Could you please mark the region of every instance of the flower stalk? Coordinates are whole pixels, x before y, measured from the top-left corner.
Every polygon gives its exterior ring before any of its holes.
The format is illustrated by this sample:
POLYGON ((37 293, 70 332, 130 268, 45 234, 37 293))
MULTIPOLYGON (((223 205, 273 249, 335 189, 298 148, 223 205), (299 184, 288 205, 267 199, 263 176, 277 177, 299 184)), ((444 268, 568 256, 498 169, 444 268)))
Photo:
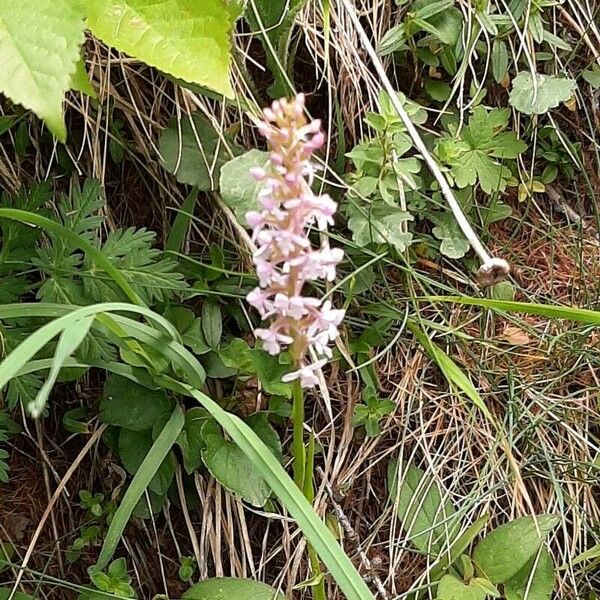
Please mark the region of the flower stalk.
MULTIPOLYGON (((316 167, 311 159, 314 152, 322 146, 325 140, 319 120, 307 121, 304 112, 304 96, 300 95, 291 101, 280 99, 263 111, 263 119, 257 128, 268 141, 271 152, 269 169, 254 168, 251 175, 263 185, 259 196, 260 210, 247 213, 246 218, 252 229, 252 238, 258 247, 253 257, 260 285, 248 294, 247 300, 270 326, 254 330, 257 338, 261 340, 264 349, 272 355, 277 355, 284 349, 289 349, 293 370, 282 377, 282 381, 293 383, 293 406, 292 411, 293 433, 292 445, 294 481, 310 502, 314 499, 313 475, 314 459, 314 440, 312 436, 307 449, 304 440, 304 388, 314 388, 319 382, 318 372, 332 355, 330 344, 339 336, 338 328, 344 316, 344 310, 334 309, 331 301, 304 294, 306 285, 320 279, 334 281, 336 274, 336 265, 344 258, 341 248, 331 248, 326 234, 338 206, 327 194, 315 195, 312 189, 316 167), (314 230, 320 233, 318 246, 313 245, 309 235, 314 230), (315 353, 317 360, 310 359, 315 353)), ((309 547, 308 551, 314 580, 313 597, 317 600, 326 600, 324 580, 316 553, 309 547)))

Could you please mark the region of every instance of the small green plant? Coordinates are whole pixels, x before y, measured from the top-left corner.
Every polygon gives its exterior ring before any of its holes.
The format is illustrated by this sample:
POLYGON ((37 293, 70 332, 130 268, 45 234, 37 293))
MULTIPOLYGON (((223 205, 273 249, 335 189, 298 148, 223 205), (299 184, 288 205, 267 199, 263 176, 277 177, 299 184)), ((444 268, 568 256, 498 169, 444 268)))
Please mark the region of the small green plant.
MULTIPOLYGON (((21 427, 10 418, 4 410, 0 409, 0 444, 6 443, 11 437, 21 432, 21 427)), ((0 446, 0 483, 5 483, 9 482, 10 472, 9 466, 6 460, 9 456, 8 452, 0 446)))
POLYGON ((479 541, 475 541, 487 524, 488 516, 484 515, 460 534, 460 517, 451 502, 442 495, 438 483, 422 470, 412 465, 394 460, 390 462, 388 469, 388 482, 391 500, 394 504, 406 535, 418 551, 438 559, 437 563, 430 572, 431 581, 437 582, 437 600, 485 600, 488 596, 513 600, 526 597, 527 593, 540 600, 550 600, 555 580, 553 560, 544 544, 546 538, 559 522, 555 515, 539 515, 535 517, 522 517, 493 529, 479 541), (467 551, 474 544, 472 552, 467 551))
POLYGON ((192 556, 180 556, 180 565, 178 571, 178 575, 182 582, 187 582, 187 583, 191 582, 193 576, 197 568, 197 564, 195 558, 192 556))
POLYGON ((134 589, 131 584, 132 580, 131 576, 127 572, 126 558, 120 558, 113 561, 105 572, 95 572, 91 574, 91 580, 97 591, 90 591, 82 593, 79 597, 79 600, 102 600, 106 598, 106 594, 112 594, 118 598, 133 599, 138 597, 134 589))
POLYGON ((372 395, 366 398, 364 403, 358 404, 355 408, 352 423, 354 427, 364 427, 367 437, 376 437, 381 433, 380 422, 387 416, 393 413, 396 408, 396 404, 391 400, 372 395))

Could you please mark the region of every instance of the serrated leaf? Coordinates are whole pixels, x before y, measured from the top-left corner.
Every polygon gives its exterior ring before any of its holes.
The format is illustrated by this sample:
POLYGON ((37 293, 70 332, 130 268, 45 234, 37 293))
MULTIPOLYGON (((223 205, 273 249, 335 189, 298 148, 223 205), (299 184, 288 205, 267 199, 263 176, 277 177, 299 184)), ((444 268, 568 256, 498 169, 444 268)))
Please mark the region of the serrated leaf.
POLYGON ((66 141, 66 129, 63 117, 62 105, 65 92, 69 89, 79 56, 79 48, 84 40, 84 29, 83 16, 77 9, 76 5, 68 0, 38 0, 34 6, 26 2, 12 2, 8 0, 0 0, 0 90, 14 102, 22 105, 44 120, 50 131, 61 141, 66 141))
POLYGON ((398 517, 401 521, 403 529, 413 545, 422 553, 437 556, 445 546, 453 540, 459 529, 459 525, 455 509, 449 500, 443 500, 436 482, 422 470, 411 465, 404 465, 401 473, 402 479, 398 488, 398 462, 394 459, 388 466, 388 483, 390 500, 396 504, 398 517))
POLYGON ((217 190, 222 166, 235 154, 239 151, 238 147, 230 143, 228 149, 208 119, 202 115, 194 114, 191 118, 185 117, 178 123, 176 117, 170 120, 167 128, 162 132, 159 142, 159 148, 164 168, 175 176, 178 182, 195 186, 201 191, 217 190))
POLYGON ((554 564, 551 556, 545 547, 542 546, 538 555, 532 557, 528 563, 515 575, 504 583, 504 593, 506 600, 548 600, 551 598, 555 583, 554 564))
POLYGON ((277 593, 275 589, 263 583, 248 579, 234 578, 214 578, 206 580, 195 585, 182 595, 182 600, 285 600, 283 595, 277 593))
POLYGON ((535 74, 535 80, 530 72, 520 72, 512 82, 512 88, 509 98, 509 103, 516 109, 525 114, 543 114, 556 107, 562 102, 568 101, 574 93, 576 85, 573 79, 560 77, 552 75, 535 74), (534 81, 537 88, 534 90, 534 81))
POLYGON ((348 226, 352 233, 352 239, 359 246, 364 247, 372 243, 383 244, 390 244, 402 252, 408 248, 412 241, 412 233, 402 230, 406 223, 413 220, 413 216, 397 207, 393 207, 379 203, 369 207, 365 207, 362 211, 350 204, 348 208, 349 217, 348 226))
POLYGON ((501 526, 491 532, 477 544, 473 553, 473 559, 479 571, 493 583, 504 583, 516 575, 538 551, 547 535, 558 524, 559 518, 553 515, 540 515, 535 518, 529 517, 523 517, 501 526))
POLYGON ((269 153, 253 149, 229 161, 222 166, 220 177, 220 192, 223 199, 234 212, 239 222, 246 225, 246 212, 259 209, 258 194, 263 185, 250 175, 250 169, 255 167, 266 168, 269 163, 269 153))
POLYGON ((135 431, 142 431, 152 428, 155 422, 171 414, 173 406, 163 390, 152 390, 144 387, 124 377, 113 375, 105 382, 103 397, 100 404, 100 420, 104 423, 117 426, 135 431))
POLYGON ((230 60, 230 35, 231 21, 226 5, 222 0, 204 0, 200 2, 193 0, 95 0, 88 3, 87 25, 95 36, 117 49, 178 78, 207 87, 231 99, 234 95, 229 78, 230 60))

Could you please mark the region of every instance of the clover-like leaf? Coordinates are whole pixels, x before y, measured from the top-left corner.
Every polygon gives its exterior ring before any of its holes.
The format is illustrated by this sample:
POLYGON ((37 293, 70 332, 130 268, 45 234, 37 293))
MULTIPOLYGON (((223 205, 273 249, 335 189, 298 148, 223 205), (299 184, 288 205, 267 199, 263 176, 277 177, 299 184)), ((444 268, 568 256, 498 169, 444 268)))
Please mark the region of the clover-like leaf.
POLYGON ((535 79, 530 72, 520 72, 512 82, 512 88, 509 98, 509 103, 516 109, 525 114, 543 114, 556 107, 562 102, 568 101, 574 93, 576 85, 574 79, 535 73, 535 79))

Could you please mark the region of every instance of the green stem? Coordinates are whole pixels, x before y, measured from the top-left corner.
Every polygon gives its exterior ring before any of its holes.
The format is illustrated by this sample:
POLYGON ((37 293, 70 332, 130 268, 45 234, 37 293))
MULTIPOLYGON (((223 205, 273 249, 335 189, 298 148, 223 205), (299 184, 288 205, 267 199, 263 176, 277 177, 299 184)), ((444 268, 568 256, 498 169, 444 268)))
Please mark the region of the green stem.
MULTIPOLYGON (((293 462, 294 480, 296 484, 302 491, 307 500, 312 504, 314 497, 314 487, 313 480, 315 445, 314 435, 312 433, 309 439, 308 448, 304 446, 304 398, 303 389, 298 381, 293 388, 293 405, 292 410, 293 432, 293 462)), ((313 578, 318 580, 311 589, 314 600, 326 600, 325 581, 318 556, 313 547, 309 543, 307 549, 313 578)))
POLYGON ((292 410, 293 432, 293 461, 294 481, 299 488, 303 491, 305 478, 305 450, 303 438, 304 412, 304 397, 303 390, 298 380, 293 387, 293 405, 292 410))

